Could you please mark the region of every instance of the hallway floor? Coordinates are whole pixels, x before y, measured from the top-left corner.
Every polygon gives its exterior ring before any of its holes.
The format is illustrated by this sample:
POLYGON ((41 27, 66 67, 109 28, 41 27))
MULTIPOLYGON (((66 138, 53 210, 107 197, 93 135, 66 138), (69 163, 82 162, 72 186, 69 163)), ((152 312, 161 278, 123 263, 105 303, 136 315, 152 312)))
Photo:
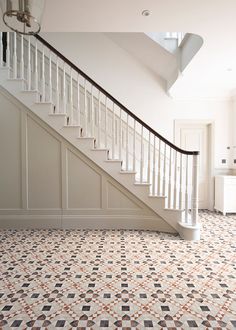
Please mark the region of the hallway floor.
POLYGON ((148 231, 92 230, 0 230, 0 329, 6 329, 58 329, 144 329, 148 328, 161 329, 236 329, 236 216, 224 216, 209 212, 201 212, 200 217, 203 227, 201 242, 189 242, 181 240, 178 236, 148 231))

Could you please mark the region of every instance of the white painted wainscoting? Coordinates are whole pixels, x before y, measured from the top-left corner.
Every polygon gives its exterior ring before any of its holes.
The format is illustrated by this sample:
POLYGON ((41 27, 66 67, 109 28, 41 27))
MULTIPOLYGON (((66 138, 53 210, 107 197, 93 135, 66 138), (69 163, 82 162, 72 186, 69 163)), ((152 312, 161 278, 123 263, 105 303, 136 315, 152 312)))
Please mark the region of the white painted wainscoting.
POLYGON ((0 92, 0 228, 103 228, 146 229, 170 232, 175 230, 144 204, 91 161, 33 114, 1 87, 0 92))

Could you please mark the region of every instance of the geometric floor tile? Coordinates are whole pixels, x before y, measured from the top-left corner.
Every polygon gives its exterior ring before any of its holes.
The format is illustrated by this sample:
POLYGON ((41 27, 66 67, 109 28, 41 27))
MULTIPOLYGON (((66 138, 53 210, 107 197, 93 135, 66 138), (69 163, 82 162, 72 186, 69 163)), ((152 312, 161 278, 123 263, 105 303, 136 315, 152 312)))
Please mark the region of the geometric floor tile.
POLYGON ((178 235, 139 230, 0 230, 0 329, 150 329, 236 329, 236 215, 224 216, 210 211, 200 211, 199 216, 203 229, 200 241, 192 242, 182 240, 178 235))

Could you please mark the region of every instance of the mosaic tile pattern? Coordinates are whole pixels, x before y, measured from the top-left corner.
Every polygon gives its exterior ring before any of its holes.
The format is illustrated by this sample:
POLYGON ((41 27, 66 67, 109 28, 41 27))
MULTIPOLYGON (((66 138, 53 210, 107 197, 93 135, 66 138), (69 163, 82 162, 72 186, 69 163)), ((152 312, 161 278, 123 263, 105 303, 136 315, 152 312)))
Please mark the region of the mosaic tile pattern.
POLYGON ((200 212, 203 229, 202 240, 198 242, 187 242, 174 235, 148 231, 94 230, 0 230, 0 329, 7 329, 125 329, 232 329, 236 328, 236 216, 223 216, 208 212, 200 212))

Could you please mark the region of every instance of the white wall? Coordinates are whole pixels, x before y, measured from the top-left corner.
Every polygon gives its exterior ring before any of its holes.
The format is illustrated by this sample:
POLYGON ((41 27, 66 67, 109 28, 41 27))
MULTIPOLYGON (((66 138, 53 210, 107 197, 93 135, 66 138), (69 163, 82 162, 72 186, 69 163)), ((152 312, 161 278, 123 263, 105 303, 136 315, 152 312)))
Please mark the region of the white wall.
POLYGON ((50 128, 9 94, 0 87, 0 227, 35 227, 72 228, 76 227, 89 228, 116 228, 149 229, 174 232, 172 228, 163 220, 138 199, 119 184, 52 129, 50 128))
POLYGON ((230 153, 226 148, 232 144, 232 105, 231 101, 214 99, 208 100, 204 99, 190 100, 175 100, 170 98, 165 91, 165 81, 156 75, 144 66, 128 53, 112 41, 107 35, 100 33, 49 33, 41 35, 46 39, 60 51, 77 65, 97 82, 149 125, 170 140, 174 140, 174 120, 179 119, 206 119, 215 122, 215 168, 224 169, 231 167, 232 161, 230 158, 230 153), (224 158, 227 158, 227 164, 223 165, 220 160, 224 158))

